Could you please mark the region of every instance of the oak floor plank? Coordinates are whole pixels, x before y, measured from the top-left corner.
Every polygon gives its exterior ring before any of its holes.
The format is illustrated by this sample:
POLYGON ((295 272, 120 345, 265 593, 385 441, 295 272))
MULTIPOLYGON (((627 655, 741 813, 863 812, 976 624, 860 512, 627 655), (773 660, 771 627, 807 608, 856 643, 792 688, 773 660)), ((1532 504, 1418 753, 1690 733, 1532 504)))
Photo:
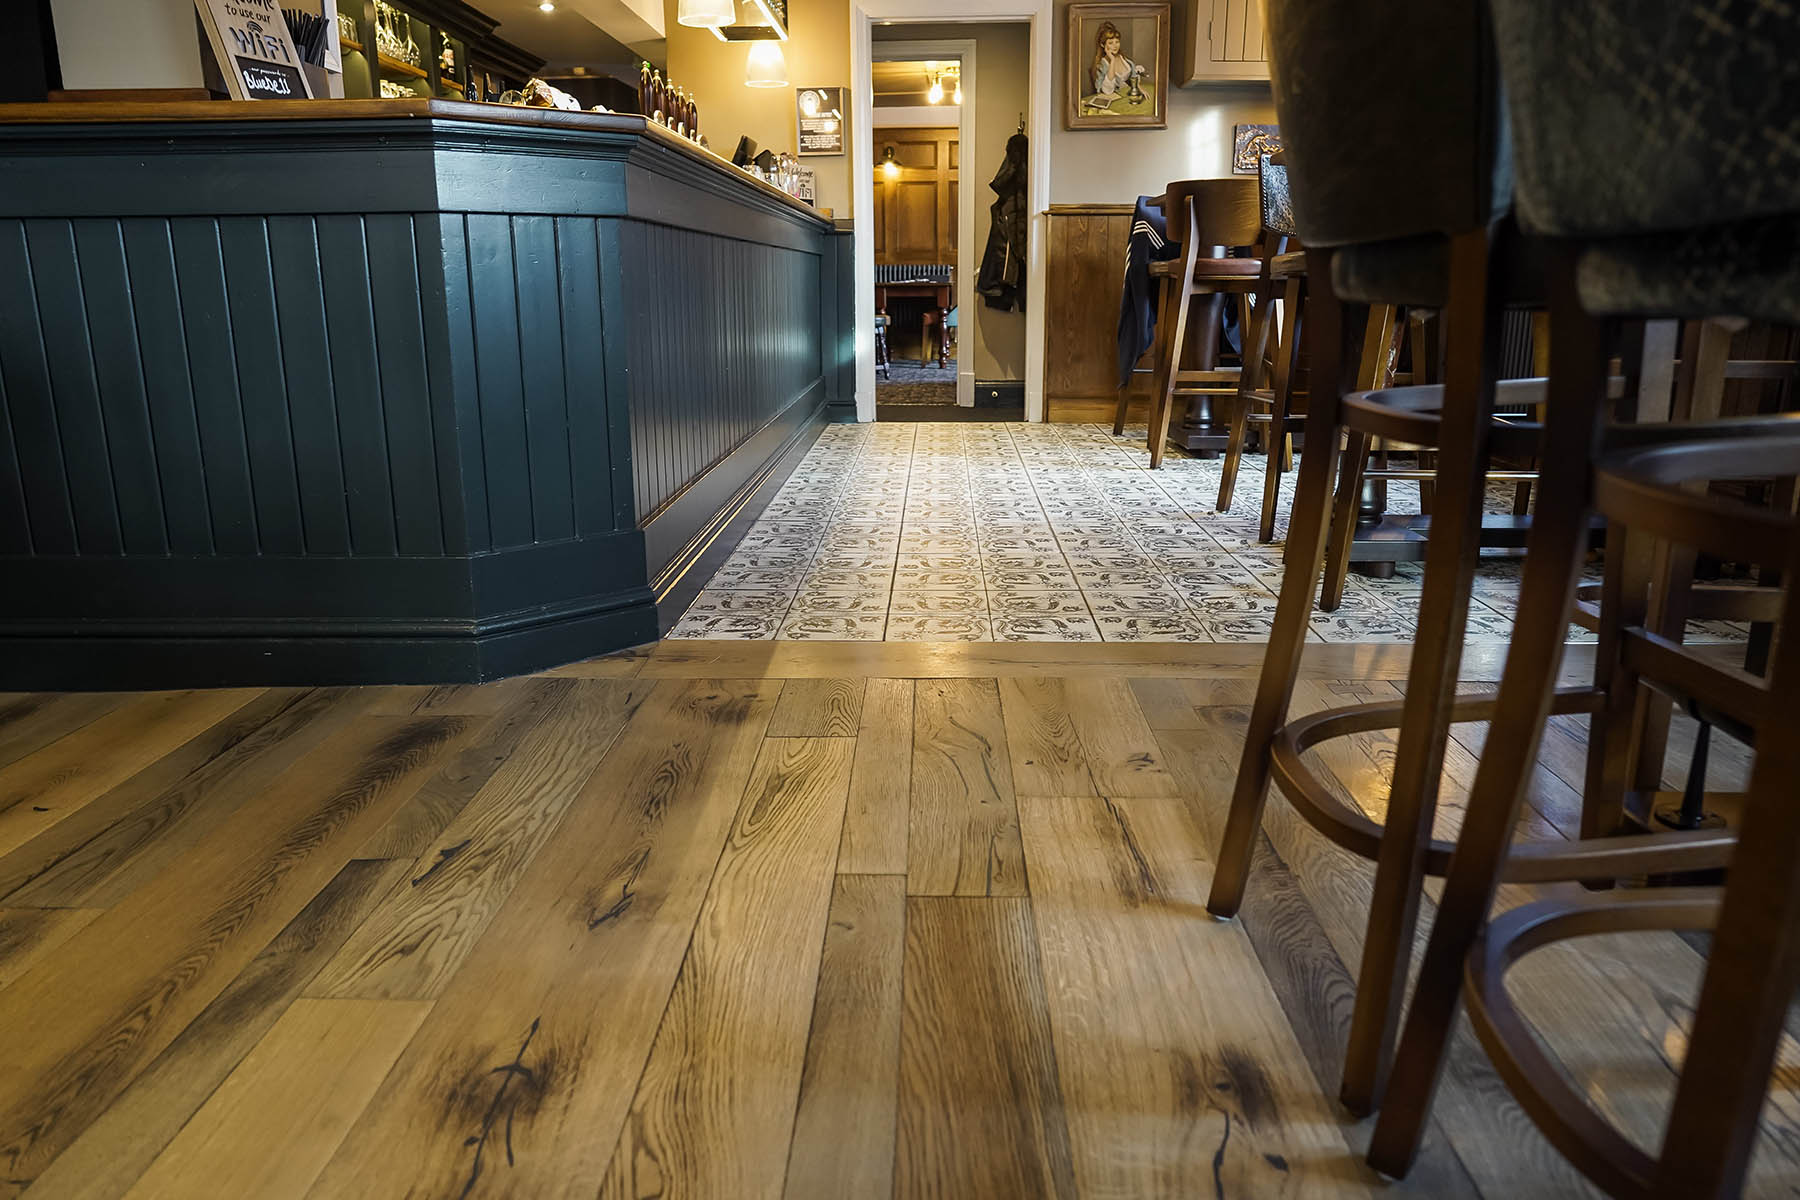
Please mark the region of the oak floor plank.
POLYGON ((148 767, 125 780, 0 863, 0 890, 10 902, 29 905, 110 907, 155 876, 225 819, 237 806, 266 787, 329 736, 347 727, 361 712, 362 701, 344 688, 266 692, 148 767))
MULTIPOLYGON (((1464 1023, 1453 1042, 1435 1110, 1463 1166, 1483 1196, 1592 1197, 1588 1185, 1547 1142, 1514 1101, 1464 1023)), ((1354 974, 1360 966, 1374 866, 1331 843, 1305 823, 1274 788, 1265 810, 1263 829, 1271 845, 1290 870, 1340 960, 1354 974)), ((1221 706, 1199 710, 1208 727, 1192 731, 1159 731, 1159 741, 1196 804, 1211 809, 1202 820, 1222 824, 1229 806, 1246 716, 1242 708, 1221 706)), ((1360 751, 1343 757, 1348 770, 1373 777, 1379 774, 1360 751)), ((1417 951, 1421 953, 1429 922, 1429 908, 1422 910, 1417 951)), ((1355 1143, 1358 1150, 1366 1148, 1366 1136, 1355 1143)), ((1347 1022, 1338 1037, 1348 1036, 1347 1022)))
POLYGON ((313 1196, 593 1197, 598 1189, 761 743, 780 684, 670 681, 653 688, 564 818, 559 836, 541 851, 457 973, 312 1191, 313 1196))
MULTIPOLYGON (((1299 881, 1264 835, 1258 837, 1239 919, 1310 1067, 1321 1096, 1335 1097, 1341 1082, 1355 993, 1355 975, 1339 956, 1299 881)), ((1214 726, 1211 730, 1159 730, 1157 736, 1172 773, 1176 775, 1208 849, 1220 845, 1237 769, 1236 746, 1214 726)), ((1442 1197, 1480 1194, 1454 1151, 1439 1119, 1433 1116, 1412 1171, 1405 1181, 1390 1181, 1389 1188, 1401 1194, 1442 1197)), ((1365 1147, 1374 1122, 1372 1118, 1342 1127, 1354 1153, 1365 1147)), ((1203 705, 1196 712, 1210 722, 1242 716, 1242 709, 1203 705)))
POLYGON ((600 1193, 602 1200, 631 1200, 652 1194, 778 1198, 782 1190, 820 964, 835 859, 850 776, 853 745, 843 738, 766 739, 703 907, 690 946, 600 1193))
POLYGON ((1184 808, 1155 800, 1024 797, 1020 805, 1056 1058, 1068 1107, 1077 1183, 1084 1199, 1204 1195, 1339 1196, 1366 1194, 1377 1178, 1351 1156, 1327 1100, 1320 1094, 1243 928, 1202 917, 1211 864, 1198 830, 1184 808))
POLYGON ((0 988, 23 974, 34 964, 77 933, 104 911, 96 908, 0 908, 0 988))
MULTIPOLYGON (((1260 644, 1102 643, 1098 644, 1009 642, 971 643, 716 641, 672 639, 659 643, 641 668, 643 678, 769 678, 874 677, 934 679, 1046 675, 1059 677, 1124 676, 1258 679, 1265 647, 1260 644)), ((1405 644, 1320 643, 1306 647, 1300 666, 1301 677, 1317 679, 1405 678, 1412 648, 1405 644)), ((1497 680, 1504 665, 1505 645, 1467 647, 1463 656, 1463 678, 1497 680)), ((1584 669, 1591 679, 1592 646, 1571 646, 1565 656, 1565 676, 1577 680, 1584 669)))
POLYGON ((797 680, 785 686, 770 723, 768 737, 852 737, 858 735, 865 683, 862 679, 826 678, 797 680))
POLYGON ((75 1138, 341 868, 354 848, 422 781, 440 755, 469 732, 465 718, 366 719, 299 762, 274 785, 249 800, 160 876, 83 929, 51 958, 0 992, 0 1026, 10 1035, 0 1043, 0 1173, 29 1180, 75 1138))
MULTIPOLYGON (((998 681, 1008 751, 1015 790, 1022 795, 1098 795, 1072 715, 1069 694, 1071 680, 1043 677, 1007 677, 998 681)), ((1082 681, 1076 687, 1087 687, 1091 681, 1082 681)))
POLYGON ((80 729, 124 704, 134 702, 138 697, 120 693, 31 693, 12 697, 0 706, 0 769, 80 729))
POLYGON ((563 678, 637 678, 656 644, 650 643, 594 658, 580 661, 538 673, 540 677, 563 678))
POLYGON ((915 682, 908 679, 868 679, 865 688, 838 868, 841 873, 904 875, 907 869, 909 812, 912 766, 915 682))
POLYGON ((14 763, 0 775, 0 855, 7 854, 79 811, 82 807, 255 699, 261 689, 222 690, 159 694, 106 715, 14 763))
POLYGON ((536 681, 522 676, 479 684, 465 684, 443 685, 432 688, 412 711, 417 715, 436 714, 452 714, 492 716, 504 711, 516 700, 521 692, 538 685, 536 681))
POLYGON ((113 1200, 122 1195, 250 1050, 389 887, 403 876, 405 863, 353 859, 307 904, 79 1137, 39 1176, 31 1195, 70 1200, 113 1200))
POLYGON ((461 751, 447 759, 442 768, 357 851, 357 857, 413 859, 425 852, 493 775, 517 750, 521 741, 576 685, 569 679, 533 679, 531 688, 514 693, 512 701, 476 732, 461 751))
POLYGON ((1148 725, 1154 730, 1200 728, 1195 708, 1219 705, 1249 705, 1254 702, 1257 680, 1249 678, 1134 677, 1127 681, 1148 725))
POLYGON ((437 690, 434 685, 404 685, 400 686, 372 686, 361 690, 366 691, 369 714, 377 716, 412 716, 420 704, 437 690))
POLYGON ((126 1195, 128 1200, 187 1200, 202 1194, 296 1200, 306 1191, 431 1006, 426 1002, 302 998, 295 1001, 157 1158, 126 1195))
POLYGON ((839 875, 834 884, 784 1194, 794 1200, 812 1200, 817 1197, 882 1197, 891 1196, 897 1112, 906 883, 902 875, 839 875))
POLYGON ((1172 797, 1178 794, 1173 777, 1161 765, 1156 741, 1128 685, 1122 678, 1087 680, 1069 690, 1070 716, 1084 752, 1097 794, 1112 797, 1172 797))
POLYGON ((1067 1126, 1028 900, 1013 898, 917 897, 908 898, 904 966, 898 1137, 893 1195, 899 1200, 921 1197, 1024 1197, 1072 1200, 1077 1195, 1067 1126))
POLYGON ((908 842, 908 894, 915 895, 1024 896, 1024 867, 1007 743, 996 684, 992 679, 917 680, 915 691, 911 791, 908 842))
POLYGON ((517 749, 406 872, 406 882, 386 897, 319 974, 305 994, 315 997, 424 1000, 434 998, 459 966, 560 821, 642 699, 645 688, 630 681, 570 680, 572 690, 519 743, 517 749))

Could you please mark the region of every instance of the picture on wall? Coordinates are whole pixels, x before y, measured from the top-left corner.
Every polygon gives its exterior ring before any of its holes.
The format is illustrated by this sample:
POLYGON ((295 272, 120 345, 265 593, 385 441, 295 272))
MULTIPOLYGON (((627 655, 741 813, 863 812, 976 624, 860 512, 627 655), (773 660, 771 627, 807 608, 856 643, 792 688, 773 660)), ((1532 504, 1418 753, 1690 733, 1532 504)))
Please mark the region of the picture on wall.
POLYGON ((1078 3, 1068 6, 1065 125, 1066 129, 1163 128, 1167 126, 1167 79, 1170 56, 1170 3, 1078 3))
POLYGON ((1271 124, 1242 124, 1234 126, 1233 173, 1258 175, 1261 156, 1276 154, 1282 149, 1278 126, 1271 124))

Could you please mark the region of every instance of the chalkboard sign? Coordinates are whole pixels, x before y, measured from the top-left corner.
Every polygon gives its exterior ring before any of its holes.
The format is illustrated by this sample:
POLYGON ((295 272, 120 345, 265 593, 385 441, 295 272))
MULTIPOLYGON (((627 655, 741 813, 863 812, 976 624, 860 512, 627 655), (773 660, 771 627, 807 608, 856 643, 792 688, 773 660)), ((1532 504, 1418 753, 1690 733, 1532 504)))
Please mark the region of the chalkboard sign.
POLYGON ((232 99, 246 100, 261 99, 311 99, 312 96, 277 0, 194 0, 232 99))
POLYGON ((798 126, 798 154, 803 155, 835 155, 844 153, 843 87, 815 87, 798 89, 796 97, 798 126))

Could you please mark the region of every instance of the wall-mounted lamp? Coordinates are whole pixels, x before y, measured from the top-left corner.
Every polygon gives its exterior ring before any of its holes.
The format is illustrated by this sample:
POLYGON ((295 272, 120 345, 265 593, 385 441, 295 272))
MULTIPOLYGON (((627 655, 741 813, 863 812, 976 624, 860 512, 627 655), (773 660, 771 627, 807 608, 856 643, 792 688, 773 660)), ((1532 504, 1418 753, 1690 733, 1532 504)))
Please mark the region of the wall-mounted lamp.
POLYGON ((773 40, 759 40, 752 44, 748 53, 746 84, 751 87, 771 88, 788 86, 787 70, 780 42, 773 40))
POLYGON ((960 74, 956 79, 954 91, 952 97, 952 102, 956 105, 962 105, 964 100, 963 93, 960 82, 960 74))
POLYGON ((732 25, 737 19, 735 0, 680 0, 678 10, 678 24, 685 26, 715 28, 732 25))
POLYGON ((898 178, 901 169, 895 159, 895 148, 890 145, 885 148, 883 161, 881 165, 882 173, 886 179, 891 180, 898 178))
POLYGON ((931 84, 927 95, 928 101, 932 104, 941 103, 945 95, 941 82, 941 76, 933 74, 931 78, 931 84))

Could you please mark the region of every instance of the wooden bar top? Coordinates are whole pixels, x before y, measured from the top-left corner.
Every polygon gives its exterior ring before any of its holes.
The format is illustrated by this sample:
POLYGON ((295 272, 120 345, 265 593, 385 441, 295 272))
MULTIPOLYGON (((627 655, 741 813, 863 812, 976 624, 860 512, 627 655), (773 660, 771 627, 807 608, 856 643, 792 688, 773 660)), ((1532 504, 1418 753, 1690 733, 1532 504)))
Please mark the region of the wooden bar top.
POLYGON ((799 213, 828 226, 832 222, 809 205, 736 166, 714 152, 639 115, 537 108, 426 98, 231 101, 31 103, 0 103, 0 139, 4 139, 6 126, 138 124, 360 120, 433 119, 580 132, 636 133, 688 156, 792 207, 799 213))

